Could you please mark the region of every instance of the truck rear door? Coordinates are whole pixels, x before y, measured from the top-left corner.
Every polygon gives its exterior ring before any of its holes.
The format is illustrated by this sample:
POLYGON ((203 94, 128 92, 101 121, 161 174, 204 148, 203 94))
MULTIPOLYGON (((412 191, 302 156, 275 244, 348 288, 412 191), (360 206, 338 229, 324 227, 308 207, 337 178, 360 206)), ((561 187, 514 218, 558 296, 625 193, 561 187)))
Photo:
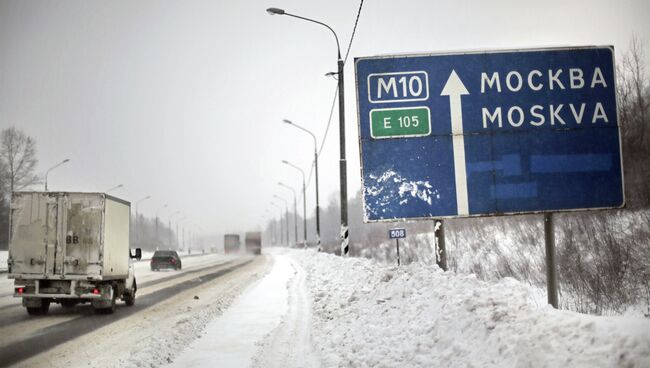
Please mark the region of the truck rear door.
POLYGON ((55 261, 54 257, 57 243, 57 217, 58 205, 56 197, 51 196, 46 193, 16 193, 13 198, 11 212, 11 222, 12 226, 10 246, 10 257, 12 261, 11 273, 31 275, 46 275, 55 273, 55 261))
POLYGON ((61 240, 64 250, 61 254, 64 274, 69 275, 100 275, 100 249, 103 219, 102 220, 104 204, 103 199, 99 196, 91 194, 81 194, 75 193, 61 198, 64 222, 61 240))

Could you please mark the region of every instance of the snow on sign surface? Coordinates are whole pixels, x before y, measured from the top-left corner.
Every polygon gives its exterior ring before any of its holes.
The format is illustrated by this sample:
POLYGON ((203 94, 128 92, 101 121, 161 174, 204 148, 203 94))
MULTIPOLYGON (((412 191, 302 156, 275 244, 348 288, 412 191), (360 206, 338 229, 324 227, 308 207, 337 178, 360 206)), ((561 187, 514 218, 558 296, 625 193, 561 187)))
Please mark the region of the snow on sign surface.
POLYGON ((624 204, 619 125, 617 116, 614 68, 614 52, 612 47, 580 47, 570 48, 489 51, 468 53, 407 55, 356 58, 355 65, 362 172, 366 221, 374 221, 408 218, 449 217, 619 207, 624 204), (406 178, 399 190, 394 190, 393 178, 406 178))
POLYGON ((364 259, 344 258, 313 252, 292 251, 290 255, 303 267, 307 275, 307 284, 313 299, 313 342, 323 367, 575 367, 650 367, 650 321, 641 318, 597 317, 532 305, 528 287, 512 279, 505 279, 498 282, 479 281, 472 275, 462 275, 441 271, 436 267, 416 263, 398 268, 364 259))
MULTIPOLYGON (((364 194, 366 201, 365 211, 370 212, 370 217, 383 217, 387 209, 395 205, 404 205, 410 202, 421 202, 430 206, 434 200, 440 200, 440 195, 438 190, 434 189, 430 182, 421 180, 415 181, 409 180, 391 169, 390 169, 377 176, 369 173, 364 190, 364 194)), ((369 213, 366 213, 367 218, 369 213)))

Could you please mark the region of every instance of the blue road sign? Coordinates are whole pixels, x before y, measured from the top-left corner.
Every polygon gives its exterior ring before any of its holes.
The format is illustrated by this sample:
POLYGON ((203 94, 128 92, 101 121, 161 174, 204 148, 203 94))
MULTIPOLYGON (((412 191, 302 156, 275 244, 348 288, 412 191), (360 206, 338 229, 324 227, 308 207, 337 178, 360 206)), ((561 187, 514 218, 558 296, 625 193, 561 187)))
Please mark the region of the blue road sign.
POLYGON ((406 236, 406 230, 403 228, 399 228, 395 229, 390 229, 389 232, 389 237, 390 239, 394 239, 405 238, 406 236))
POLYGON ((364 200, 366 222, 411 218, 435 218, 622 207, 624 203, 620 137, 616 103, 613 47, 581 47, 452 54, 367 57, 355 59, 364 200))

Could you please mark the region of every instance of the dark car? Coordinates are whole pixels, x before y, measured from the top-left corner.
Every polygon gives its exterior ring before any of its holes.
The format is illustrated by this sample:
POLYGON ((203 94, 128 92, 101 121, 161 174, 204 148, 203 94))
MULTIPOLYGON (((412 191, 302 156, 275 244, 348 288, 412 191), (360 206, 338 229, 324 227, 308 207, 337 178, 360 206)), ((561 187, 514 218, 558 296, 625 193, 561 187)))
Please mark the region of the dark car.
POLYGON ((156 271, 162 269, 169 269, 180 270, 182 267, 181 259, 180 258, 176 251, 167 250, 169 251, 155 251, 151 259, 151 270, 156 271))

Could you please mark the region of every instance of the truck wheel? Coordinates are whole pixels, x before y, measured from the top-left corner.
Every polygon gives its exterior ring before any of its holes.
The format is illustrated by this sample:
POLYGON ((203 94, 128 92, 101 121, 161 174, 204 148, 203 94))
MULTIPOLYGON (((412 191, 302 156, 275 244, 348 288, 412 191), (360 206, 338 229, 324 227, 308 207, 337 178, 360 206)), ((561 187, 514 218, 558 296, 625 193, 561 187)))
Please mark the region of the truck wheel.
POLYGON ((39 307, 26 307, 27 313, 30 315, 41 315, 41 308, 39 307))
POLYGON ((109 306, 108 307, 100 308, 95 308, 95 313, 100 314, 113 314, 116 309, 116 288, 113 288, 112 298, 109 306))
POLYGON ((135 303, 135 297, 137 289, 137 285, 135 279, 132 287, 130 291, 124 293, 123 297, 122 298, 127 306, 133 306, 135 303))
POLYGON ((113 288, 113 290, 111 304, 108 308, 105 309, 105 313, 107 314, 111 314, 115 312, 116 308, 116 288, 113 288))
POLYGON ((28 315, 46 315, 49 309, 50 304, 50 300, 42 299, 41 302, 41 306, 39 307, 26 307, 28 315))
POLYGON ((77 302, 76 300, 63 300, 62 299, 61 304, 64 308, 73 308, 76 306, 77 302))

